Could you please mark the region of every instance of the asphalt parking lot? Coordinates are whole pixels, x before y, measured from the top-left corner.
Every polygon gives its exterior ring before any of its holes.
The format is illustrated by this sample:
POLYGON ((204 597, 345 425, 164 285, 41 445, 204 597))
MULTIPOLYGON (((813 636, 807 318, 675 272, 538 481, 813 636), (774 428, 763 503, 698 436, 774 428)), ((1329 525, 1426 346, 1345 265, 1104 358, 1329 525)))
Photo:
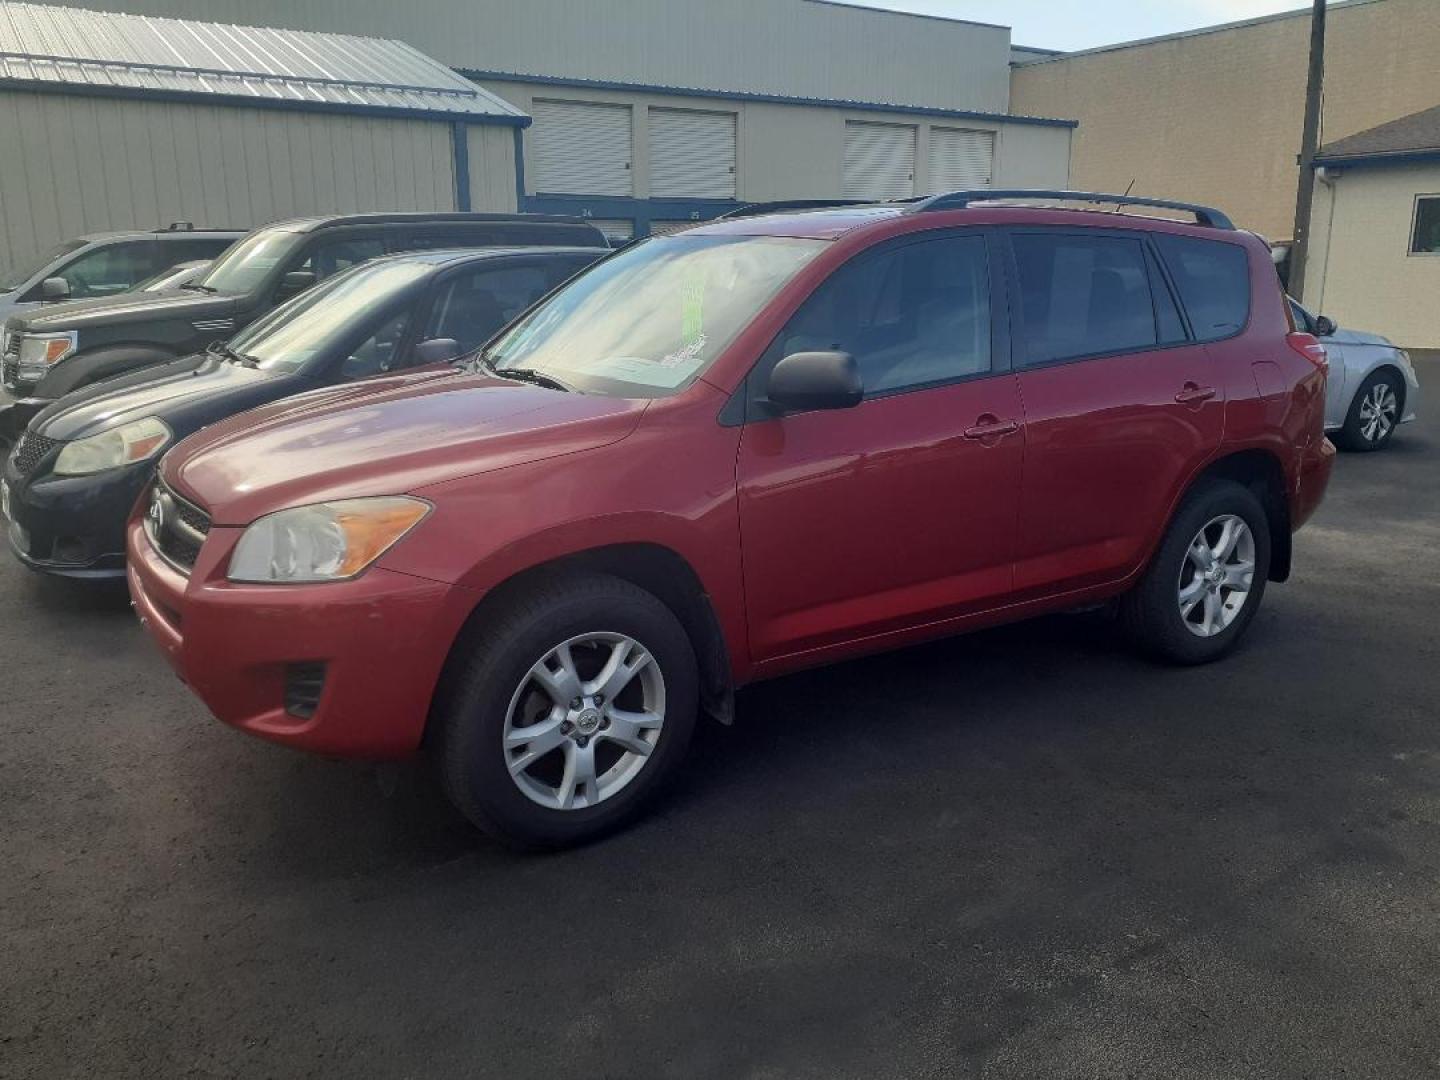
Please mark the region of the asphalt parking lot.
MULTIPOLYGON (((1407 427, 1386 454, 1341 457, 1326 505, 1298 539, 1295 579, 1271 590, 1242 652, 1216 667, 1173 671, 1137 660, 1096 616, 1059 617, 787 679, 744 692, 736 728, 705 727, 680 789, 652 818, 606 843, 560 856, 520 857, 494 847, 451 814, 412 766, 391 773, 297 756, 221 728, 171 676, 118 596, 43 581, 0 558, 0 928, 0 1075, 8 1077, 1074 1077, 1411 1077, 1440 1073, 1440 511, 1440 422, 1407 427)), ((1440 387, 1440 362, 1425 363, 1420 378, 1440 387)))

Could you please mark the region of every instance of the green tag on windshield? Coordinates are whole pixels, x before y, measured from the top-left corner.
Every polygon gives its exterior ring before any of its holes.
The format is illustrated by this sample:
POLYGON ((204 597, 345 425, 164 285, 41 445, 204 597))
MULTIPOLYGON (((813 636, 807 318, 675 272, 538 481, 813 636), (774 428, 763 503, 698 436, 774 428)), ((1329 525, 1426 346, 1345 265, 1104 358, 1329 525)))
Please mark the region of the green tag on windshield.
POLYGON ((704 335, 703 314, 705 284, 703 275, 692 275, 681 287, 682 317, 681 337, 684 346, 694 346, 704 335))

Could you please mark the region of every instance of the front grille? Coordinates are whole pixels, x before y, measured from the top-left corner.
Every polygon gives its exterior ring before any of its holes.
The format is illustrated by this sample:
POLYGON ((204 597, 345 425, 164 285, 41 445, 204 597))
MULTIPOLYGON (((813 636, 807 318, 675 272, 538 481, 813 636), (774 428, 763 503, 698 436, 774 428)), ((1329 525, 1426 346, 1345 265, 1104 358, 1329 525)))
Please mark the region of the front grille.
POLYGON ((54 440, 26 430, 14 452, 14 464, 17 472, 22 476, 28 475, 53 448, 59 444, 58 440, 54 440))
POLYGON ((12 355, 6 355, 0 368, 0 381, 9 386, 15 386, 18 381, 18 359, 12 355))
POLYGON ((162 482, 158 480, 152 489, 150 502, 146 513, 145 526, 151 541, 163 557, 175 567, 187 573, 193 568, 210 528, 210 517, 204 511, 178 496, 162 482))

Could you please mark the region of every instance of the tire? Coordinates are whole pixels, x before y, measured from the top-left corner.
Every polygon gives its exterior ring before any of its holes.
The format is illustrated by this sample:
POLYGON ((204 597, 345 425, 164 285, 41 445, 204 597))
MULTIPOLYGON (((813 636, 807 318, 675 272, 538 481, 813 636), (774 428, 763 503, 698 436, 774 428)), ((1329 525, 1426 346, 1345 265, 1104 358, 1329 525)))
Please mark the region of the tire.
POLYGON ((1156 658, 1173 663, 1192 665, 1218 660, 1236 646, 1261 604, 1272 558, 1269 520, 1257 496, 1248 488, 1229 480, 1209 480, 1196 487, 1182 502, 1141 580, 1119 601, 1121 624, 1139 648, 1156 658), (1231 549, 1217 564, 1206 561, 1205 550, 1214 555, 1233 537, 1231 549), (1243 524, 1244 530, 1226 534, 1226 521, 1243 524), (1182 603, 1194 603, 1187 614, 1182 612, 1182 603), (1242 572, 1245 563, 1251 564, 1248 576, 1242 572), (1204 535, 1206 549, 1197 547, 1204 535))
POLYGON ((1398 426, 1404 410, 1405 384, 1397 373, 1389 371, 1376 371, 1366 378, 1352 400, 1345 423, 1338 435, 1337 442, 1348 450, 1359 452, 1374 452, 1388 445, 1398 426))
POLYGON ((444 789, 452 802, 475 825, 507 845, 523 849, 558 849, 594 840, 632 820, 676 772, 688 748, 698 713, 698 673, 693 648, 679 620, 659 599, 627 581, 607 575, 568 573, 542 579, 525 593, 506 600, 460 637, 437 702, 435 751, 444 789), (606 701, 601 676, 618 655, 621 666, 607 684, 614 692, 606 701), (569 668, 561 661, 561 646, 568 650, 569 668), (544 665, 544 681, 535 674, 544 665))

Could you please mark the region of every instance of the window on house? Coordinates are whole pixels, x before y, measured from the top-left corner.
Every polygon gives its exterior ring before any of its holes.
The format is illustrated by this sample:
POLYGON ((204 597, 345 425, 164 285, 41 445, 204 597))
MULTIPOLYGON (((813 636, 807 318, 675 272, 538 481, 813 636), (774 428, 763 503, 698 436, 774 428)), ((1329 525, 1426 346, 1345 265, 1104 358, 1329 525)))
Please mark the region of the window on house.
POLYGON ((1417 198, 1413 232, 1410 250, 1410 254, 1440 254, 1440 195, 1433 196, 1421 196, 1417 198))

